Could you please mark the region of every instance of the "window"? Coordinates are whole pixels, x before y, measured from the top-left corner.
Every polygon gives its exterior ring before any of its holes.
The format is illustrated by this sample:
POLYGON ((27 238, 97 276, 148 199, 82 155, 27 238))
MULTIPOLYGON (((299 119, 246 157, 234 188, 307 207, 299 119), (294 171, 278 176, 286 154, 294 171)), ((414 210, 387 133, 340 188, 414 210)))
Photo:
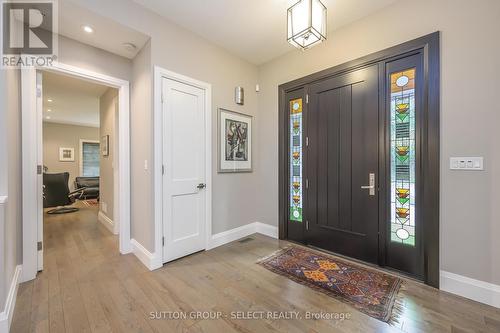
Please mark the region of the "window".
POLYGON ((98 177, 100 169, 100 145, 98 142, 88 141, 81 141, 81 176, 88 177, 98 177))
POLYGON ((290 221, 302 222, 302 139, 303 123, 302 110, 303 102, 301 98, 290 101, 290 168, 290 221))
POLYGON ((391 125, 391 241, 413 246, 415 246, 415 155, 416 148, 415 141, 415 76, 416 70, 413 68, 407 70, 391 74, 391 101, 390 105, 391 125))

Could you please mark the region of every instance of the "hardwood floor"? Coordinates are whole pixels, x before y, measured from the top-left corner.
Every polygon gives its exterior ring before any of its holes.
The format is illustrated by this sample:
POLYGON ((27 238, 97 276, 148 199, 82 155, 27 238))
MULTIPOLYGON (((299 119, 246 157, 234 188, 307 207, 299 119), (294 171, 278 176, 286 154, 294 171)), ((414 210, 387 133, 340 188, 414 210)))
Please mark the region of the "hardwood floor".
POLYGON ((500 332, 500 310, 455 296, 408 280, 403 291, 405 308, 399 323, 392 327, 357 311, 339 301, 269 271, 254 262, 289 243, 254 234, 251 241, 232 243, 209 251, 196 254, 168 264, 151 273, 132 255, 118 255, 118 239, 97 221, 97 208, 82 206, 78 213, 47 217, 45 221, 45 268, 35 280, 20 285, 11 332, 246 332, 401 332, 500 332), (342 321, 328 320, 265 320, 233 319, 230 313, 235 311, 298 311, 302 316, 307 311, 322 313, 349 313, 351 318, 342 321), (224 313, 228 316, 215 320, 206 320, 202 318, 170 319, 150 319, 150 312, 163 312, 163 316, 174 316, 174 312, 193 313, 207 311, 224 313))

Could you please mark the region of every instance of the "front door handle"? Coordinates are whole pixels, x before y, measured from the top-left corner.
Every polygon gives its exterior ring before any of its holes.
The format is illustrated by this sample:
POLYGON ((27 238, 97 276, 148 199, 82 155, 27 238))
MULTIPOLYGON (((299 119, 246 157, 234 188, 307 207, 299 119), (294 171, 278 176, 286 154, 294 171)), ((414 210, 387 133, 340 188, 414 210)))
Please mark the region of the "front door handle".
POLYGON ((206 184, 202 183, 198 184, 197 187, 198 189, 202 189, 206 188, 206 184))
POLYGON ((375 175, 374 173, 370 173, 369 176, 369 185, 361 186, 361 189, 368 189, 369 191, 369 195, 371 196, 375 196, 375 175))

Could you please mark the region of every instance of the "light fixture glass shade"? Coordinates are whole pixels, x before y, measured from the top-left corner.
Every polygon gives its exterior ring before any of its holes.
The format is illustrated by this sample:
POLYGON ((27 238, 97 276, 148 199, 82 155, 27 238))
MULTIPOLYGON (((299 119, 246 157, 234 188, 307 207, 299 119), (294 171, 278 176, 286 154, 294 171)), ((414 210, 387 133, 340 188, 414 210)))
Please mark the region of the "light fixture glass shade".
POLYGON ((288 33, 287 38, 289 43, 301 49, 306 49, 316 44, 326 40, 327 22, 327 10, 320 0, 301 0, 288 9, 288 33))

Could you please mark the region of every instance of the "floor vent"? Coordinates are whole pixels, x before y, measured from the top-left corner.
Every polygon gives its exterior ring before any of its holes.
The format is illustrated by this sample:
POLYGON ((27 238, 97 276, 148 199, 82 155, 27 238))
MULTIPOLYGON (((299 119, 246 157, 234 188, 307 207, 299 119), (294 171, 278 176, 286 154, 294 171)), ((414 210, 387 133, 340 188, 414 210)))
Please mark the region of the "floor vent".
POLYGON ((254 240, 253 238, 249 237, 241 240, 239 240, 239 243, 246 243, 254 240))

